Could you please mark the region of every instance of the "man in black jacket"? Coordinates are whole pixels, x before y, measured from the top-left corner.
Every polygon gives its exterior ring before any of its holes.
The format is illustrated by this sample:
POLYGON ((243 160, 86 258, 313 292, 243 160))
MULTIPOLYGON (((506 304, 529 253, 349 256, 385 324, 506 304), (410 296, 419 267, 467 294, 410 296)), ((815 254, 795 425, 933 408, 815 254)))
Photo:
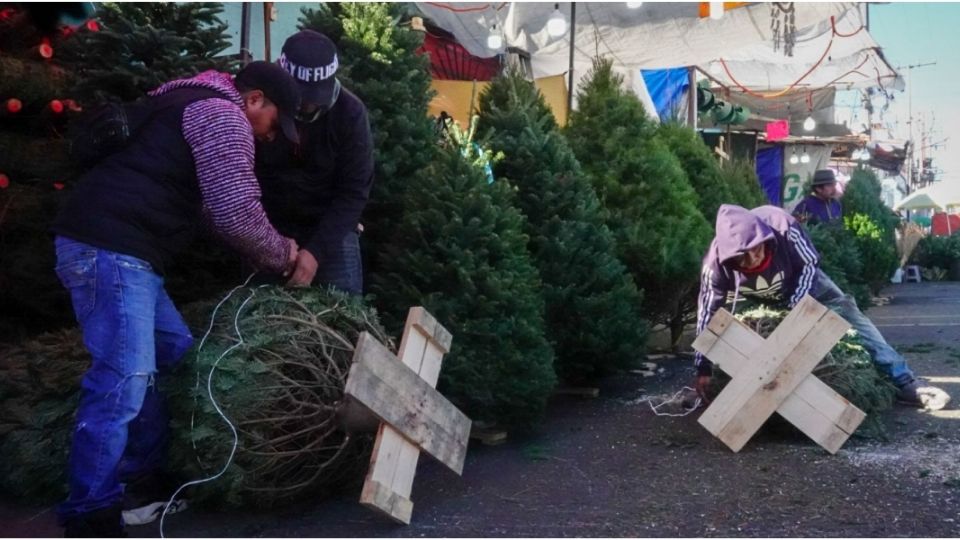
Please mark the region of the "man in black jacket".
POLYGON ((288 282, 292 286, 330 285, 353 294, 362 294, 362 268, 359 241, 361 215, 368 199, 373 180, 373 144, 367 110, 362 101, 341 85, 336 75, 339 64, 336 47, 324 34, 304 29, 287 39, 278 62, 300 83, 303 101, 297 121, 300 143, 296 144, 282 138, 258 144, 256 170, 263 194, 263 204, 271 220, 283 234, 293 237, 301 247, 295 268, 288 282))

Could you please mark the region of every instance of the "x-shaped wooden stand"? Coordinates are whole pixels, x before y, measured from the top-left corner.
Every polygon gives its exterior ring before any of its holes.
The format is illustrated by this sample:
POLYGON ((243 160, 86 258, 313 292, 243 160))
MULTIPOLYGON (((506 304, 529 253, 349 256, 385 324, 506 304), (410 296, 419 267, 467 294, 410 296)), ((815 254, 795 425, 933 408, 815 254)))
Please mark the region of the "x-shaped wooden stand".
POLYGON ((735 451, 739 451, 773 413, 778 413, 831 453, 835 453, 865 418, 865 414, 810 373, 851 326, 846 321, 809 296, 805 296, 768 338, 764 339, 723 309, 716 313, 707 328, 693 343, 693 348, 703 354, 733 378, 699 419, 699 423, 735 451))
POLYGON ((406 524, 410 522, 413 505, 409 498, 420 451, 424 450, 458 474, 462 473, 471 424, 468 418, 434 388, 438 379, 443 355, 448 352, 452 339, 452 335, 421 307, 413 307, 409 312, 400 346, 399 358, 369 334, 362 333, 357 344, 344 392, 366 407, 381 420, 368 474, 363 487, 360 502, 367 506, 381 511, 394 520, 406 524))

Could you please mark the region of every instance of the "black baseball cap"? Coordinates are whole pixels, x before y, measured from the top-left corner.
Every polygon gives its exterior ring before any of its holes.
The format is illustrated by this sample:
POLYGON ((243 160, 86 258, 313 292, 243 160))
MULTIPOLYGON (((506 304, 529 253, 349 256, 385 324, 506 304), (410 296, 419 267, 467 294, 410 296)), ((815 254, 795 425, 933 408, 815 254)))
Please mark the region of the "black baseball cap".
POLYGON ((265 61, 256 61, 248 64, 235 77, 236 82, 251 90, 260 90, 264 93, 265 97, 275 104, 278 110, 279 122, 286 138, 292 142, 299 144, 298 130, 296 126, 295 119, 300 107, 301 97, 300 89, 297 83, 289 73, 279 66, 265 61))
POLYGON ((277 63, 292 75, 300 86, 304 102, 327 107, 332 106, 336 98, 338 84, 335 75, 339 66, 336 45, 324 34, 311 30, 302 30, 286 39, 277 63))

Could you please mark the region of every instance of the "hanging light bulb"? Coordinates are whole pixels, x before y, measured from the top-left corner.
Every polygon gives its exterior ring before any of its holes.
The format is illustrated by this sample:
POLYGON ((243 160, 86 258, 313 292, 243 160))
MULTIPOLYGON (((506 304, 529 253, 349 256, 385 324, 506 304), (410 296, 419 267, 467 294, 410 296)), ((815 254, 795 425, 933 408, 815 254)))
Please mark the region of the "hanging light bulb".
POLYGON ((557 3, 554 11, 547 23, 547 30, 549 35, 553 37, 558 37, 563 36, 566 32, 567 26, 567 22, 564 16, 559 9, 559 4, 557 3))
POLYGON ((503 39, 496 25, 494 24, 491 29, 490 33, 487 38, 487 47, 492 50, 498 50, 502 47, 503 43, 503 39))
POLYGON ((851 155, 851 159, 854 160, 859 160, 861 156, 861 152, 859 149, 855 149, 852 153, 851 155))
POLYGON ((800 158, 800 163, 801 163, 805 164, 810 162, 810 157, 806 150, 804 149, 803 153, 800 158))
POLYGON ((724 14, 724 2, 709 2, 709 15, 711 19, 717 20, 722 18, 724 14))
POLYGON ((860 161, 869 161, 871 158, 869 151, 865 148, 861 150, 859 158, 860 161))
POLYGON ((795 164, 799 163, 799 158, 794 151, 789 160, 790 164, 795 164))
POLYGON ((812 116, 808 116, 803 123, 803 127, 805 131, 813 131, 816 126, 816 122, 812 116))
POLYGON ((626 4, 627 8, 632 9, 636 9, 642 6, 643 2, 626 2, 626 4))

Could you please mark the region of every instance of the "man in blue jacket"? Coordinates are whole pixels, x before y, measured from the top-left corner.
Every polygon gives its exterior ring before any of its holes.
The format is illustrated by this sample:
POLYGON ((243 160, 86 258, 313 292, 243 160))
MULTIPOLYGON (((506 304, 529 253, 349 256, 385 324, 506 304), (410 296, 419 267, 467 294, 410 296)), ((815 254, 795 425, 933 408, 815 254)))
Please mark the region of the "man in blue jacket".
POLYGON ((838 194, 836 177, 834 171, 829 169, 815 171, 811 186, 812 193, 806 196, 793 210, 793 215, 798 221, 811 225, 819 223, 842 223, 842 205, 837 199, 838 194))
MULTIPOLYGON (((734 205, 722 205, 718 212, 715 236, 704 259, 698 303, 697 334, 703 332, 712 317, 732 292, 734 301, 740 295, 768 302, 784 304, 791 309, 807 294, 845 318, 859 334, 876 367, 891 378, 898 389, 897 399, 903 403, 934 410, 943 409, 951 397, 938 388, 924 385, 914 377, 904 358, 888 344, 870 320, 859 310, 853 297, 844 293, 819 267, 820 257, 802 226, 784 210, 773 206, 763 206, 750 210, 734 205)), ((706 390, 712 377, 712 363, 698 352, 695 361, 697 369, 696 391, 707 402, 706 390)))
POLYGON ((287 38, 277 63, 297 79, 301 89, 302 103, 297 122, 300 144, 282 138, 258 143, 256 172, 263 192, 263 203, 268 215, 279 231, 295 239, 301 247, 295 269, 287 284, 294 286, 330 285, 353 294, 362 294, 362 267, 359 240, 361 214, 368 200, 374 174, 373 143, 366 107, 361 100, 341 85, 336 76, 339 61, 334 43, 323 34, 310 30, 303 30, 287 38))

